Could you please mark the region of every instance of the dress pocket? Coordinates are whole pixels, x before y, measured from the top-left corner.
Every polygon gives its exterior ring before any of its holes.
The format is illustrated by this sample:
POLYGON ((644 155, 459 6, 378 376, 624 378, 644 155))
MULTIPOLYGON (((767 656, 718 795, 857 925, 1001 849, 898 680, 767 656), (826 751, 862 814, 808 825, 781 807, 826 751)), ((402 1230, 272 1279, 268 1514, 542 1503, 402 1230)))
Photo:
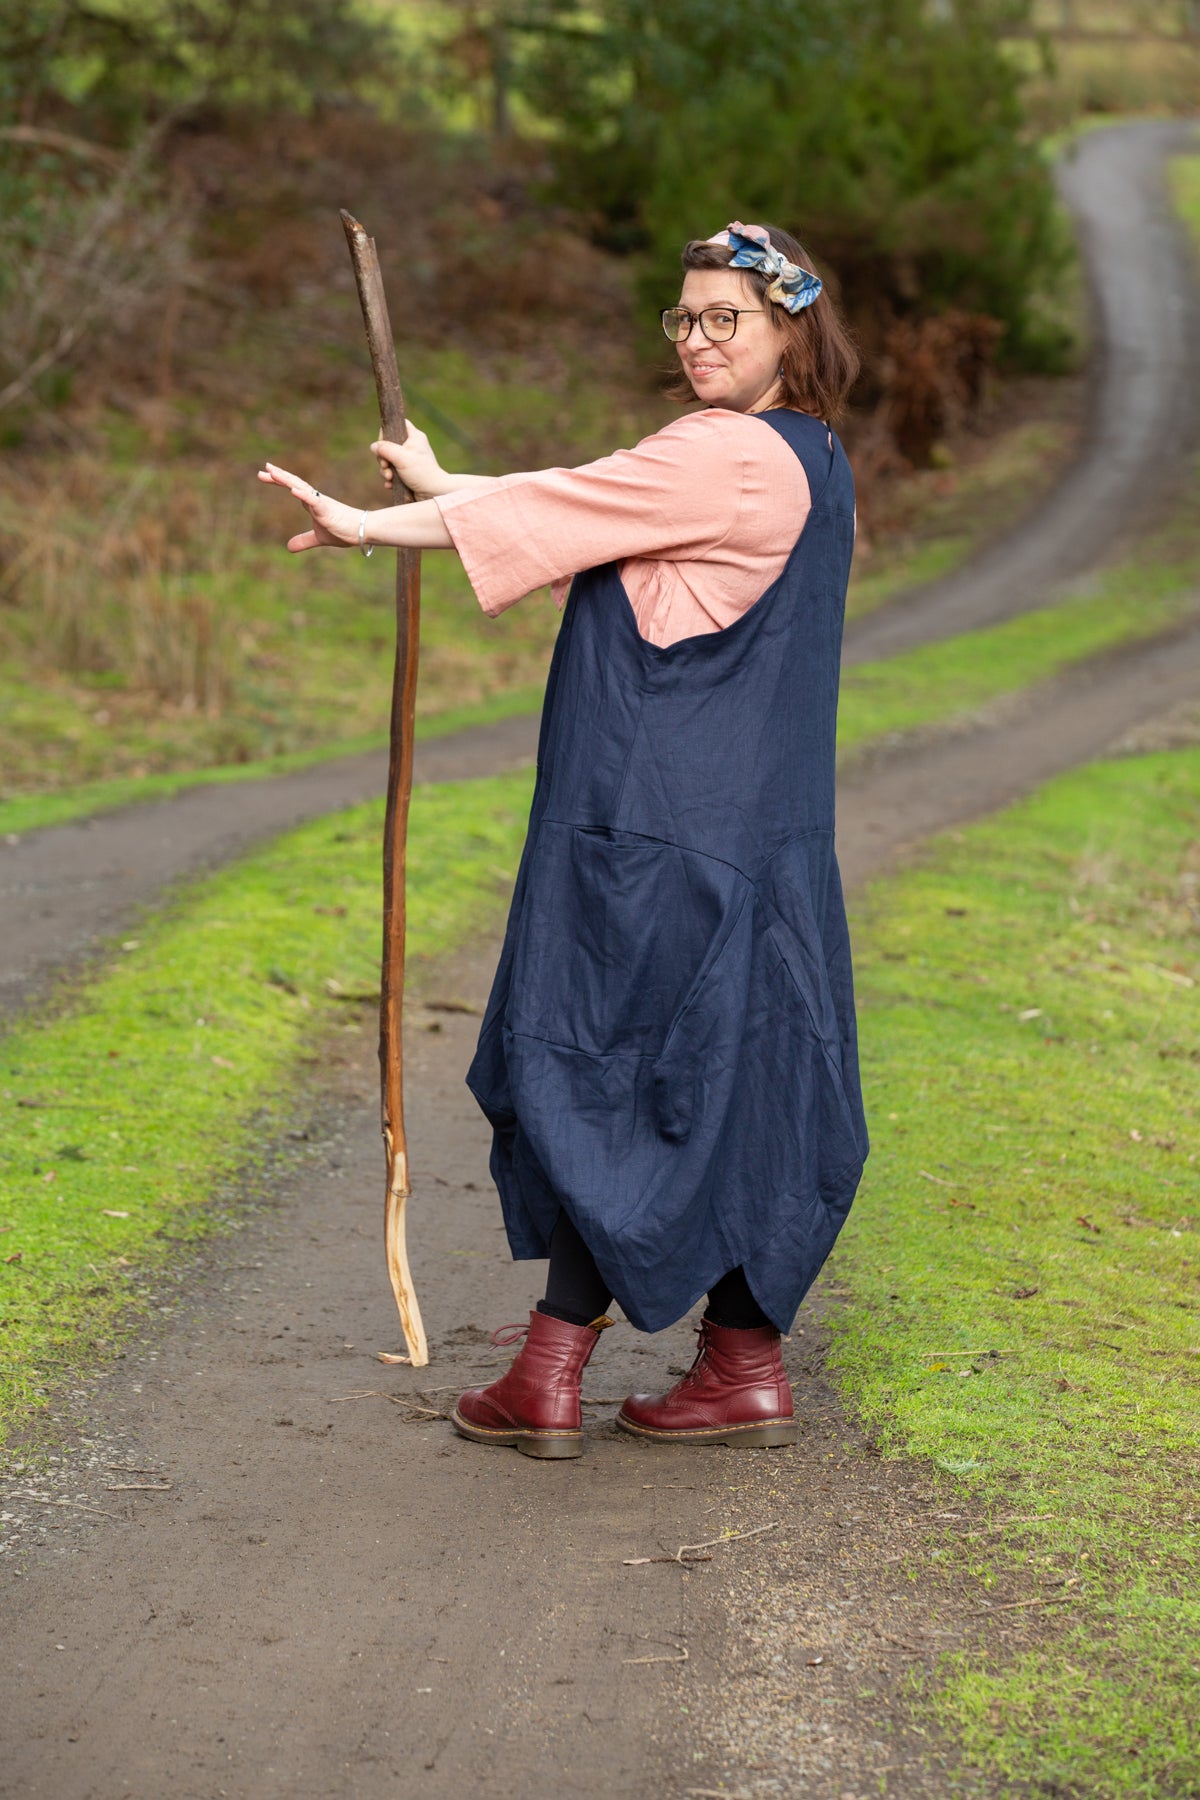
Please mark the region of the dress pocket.
POLYGON ((518 928, 506 1022, 510 1031, 597 1056, 659 1057, 673 1022, 718 955, 745 901, 748 883, 730 866, 655 839, 543 820, 530 860, 525 899, 518 928))
POLYGON ((861 1117, 852 1104, 844 1081, 839 1022, 815 925, 799 929, 776 916, 764 933, 775 964, 779 1030, 775 1052, 781 1081, 794 1080, 800 1093, 796 1119, 802 1121, 797 1148, 802 1150, 822 1198, 836 1201, 844 1189, 846 1172, 860 1170, 865 1156, 861 1117))
POLYGON ((697 1119, 703 1117, 713 1126, 718 1112, 722 1118, 736 1077, 745 1013, 751 954, 750 925, 752 911, 747 893, 702 968, 671 1025, 652 1070, 654 1115, 660 1135, 669 1142, 684 1144, 690 1137, 697 1119))

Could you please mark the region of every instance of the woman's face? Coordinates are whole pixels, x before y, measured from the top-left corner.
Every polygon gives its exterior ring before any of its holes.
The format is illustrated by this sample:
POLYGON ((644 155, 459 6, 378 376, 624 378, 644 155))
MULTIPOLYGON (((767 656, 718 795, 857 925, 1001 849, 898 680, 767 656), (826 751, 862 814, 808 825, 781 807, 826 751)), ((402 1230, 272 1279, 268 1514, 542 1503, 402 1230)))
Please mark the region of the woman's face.
POLYGON ((688 270, 684 280, 679 304, 694 315, 706 308, 723 305, 740 309, 735 334, 724 342, 712 343, 706 340, 695 320, 689 337, 675 345, 684 370, 697 396, 708 405, 743 412, 761 411, 776 403, 783 338, 772 316, 772 302, 760 298, 739 270, 688 270))

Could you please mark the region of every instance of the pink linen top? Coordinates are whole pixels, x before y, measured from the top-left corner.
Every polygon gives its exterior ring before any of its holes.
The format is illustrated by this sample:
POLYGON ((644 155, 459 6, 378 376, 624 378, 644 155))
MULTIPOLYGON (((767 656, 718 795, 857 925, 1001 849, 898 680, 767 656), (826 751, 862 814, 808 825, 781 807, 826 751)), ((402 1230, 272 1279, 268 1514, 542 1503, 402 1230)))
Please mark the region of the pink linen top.
POLYGON ((780 434, 751 415, 713 408, 682 417, 634 446, 575 469, 558 468, 503 477, 487 488, 457 490, 437 499, 447 528, 484 613, 493 617, 548 581, 560 607, 575 572, 616 561, 642 637, 659 646, 726 627, 748 609, 780 574, 807 518, 812 500, 803 466, 780 434))

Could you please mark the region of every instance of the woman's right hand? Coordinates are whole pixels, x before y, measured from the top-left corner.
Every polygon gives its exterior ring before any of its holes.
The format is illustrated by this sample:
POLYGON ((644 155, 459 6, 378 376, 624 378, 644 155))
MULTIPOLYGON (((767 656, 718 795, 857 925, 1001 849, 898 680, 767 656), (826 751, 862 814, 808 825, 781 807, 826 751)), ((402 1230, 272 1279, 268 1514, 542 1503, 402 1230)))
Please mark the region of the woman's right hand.
POLYGON ((385 486, 391 490, 397 475, 417 499, 435 497, 447 491, 451 484, 433 452, 426 434, 410 424, 404 444, 384 439, 377 440, 369 446, 377 458, 385 486))

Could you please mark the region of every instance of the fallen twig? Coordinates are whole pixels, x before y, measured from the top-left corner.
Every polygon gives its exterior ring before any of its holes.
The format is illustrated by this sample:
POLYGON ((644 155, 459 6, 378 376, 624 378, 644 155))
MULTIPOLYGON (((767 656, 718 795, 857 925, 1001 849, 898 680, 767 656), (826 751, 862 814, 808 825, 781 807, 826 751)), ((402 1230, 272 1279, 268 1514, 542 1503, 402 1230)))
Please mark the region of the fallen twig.
POLYGON ((1066 1593, 1049 1597, 1038 1597, 1016 1602, 1006 1603, 996 1606, 986 1606, 972 1610, 972 1616, 985 1616, 989 1614, 1004 1611, 1030 1608, 1062 1603, 1078 1597, 1075 1593, 1066 1593))
POLYGON ((675 1654, 666 1656, 656 1655, 622 1659, 625 1666, 668 1663, 673 1664, 687 1662, 689 1658, 689 1652, 686 1646, 679 1648, 675 1654))
POLYGON ((704 1556, 697 1553, 767 1533, 778 1528, 779 1522, 775 1521, 765 1525, 734 1533, 727 1533, 713 1539, 690 1545, 681 1545, 674 1555, 625 1559, 622 1566, 641 1566, 652 1563, 665 1562, 682 1564, 714 1560, 709 1556, 704 1556))
POLYGON ((13 1497, 23 1499, 28 1503, 46 1506, 58 1506, 87 1511, 108 1518, 118 1518, 119 1516, 100 1508, 84 1503, 75 1502, 64 1499, 44 1499, 27 1495, 16 1495, 13 1497))
POLYGON ((697 1563, 713 1561, 713 1557, 709 1555, 686 1556, 662 1554, 657 1556, 650 1556, 623 1560, 623 1566, 642 1566, 658 1563, 682 1564, 688 1566, 697 1563))
POLYGON ((999 1532, 1010 1526, 1023 1523, 1040 1521, 1052 1517, 1049 1513, 1033 1515, 1024 1515, 1012 1517, 1005 1520, 990 1524, 988 1528, 991 1533, 999 1532))
POLYGON ((446 1417, 440 1410, 426 1406, 402 1396, 392 1395, 380 1390, 363 1390, 340 1396, 330 1397, 329 1403, 337 1403, 375 1397, 382 1398, 389 1402, 423 1414, 431 1418, 442 1418, 446 1417))
POLYGON ((133 1491, 141 1491, 159 1493, 171 1491, 173 1484, 169 1482, 159 1483, 135 1483, 105 1484, 105 1490, 110 1492, 133 1491))
POLYGON ((725 1534, 717 1538, 692 1545, 681 1546, 678 1554, 682 1557, 684 1554, 719 1546, 764 1534, 779 1528, 779 1520, 761 1526, 734 1533, 725 1534))

